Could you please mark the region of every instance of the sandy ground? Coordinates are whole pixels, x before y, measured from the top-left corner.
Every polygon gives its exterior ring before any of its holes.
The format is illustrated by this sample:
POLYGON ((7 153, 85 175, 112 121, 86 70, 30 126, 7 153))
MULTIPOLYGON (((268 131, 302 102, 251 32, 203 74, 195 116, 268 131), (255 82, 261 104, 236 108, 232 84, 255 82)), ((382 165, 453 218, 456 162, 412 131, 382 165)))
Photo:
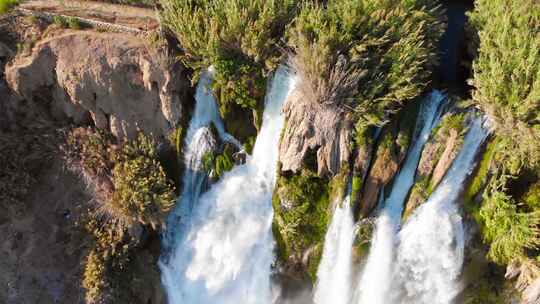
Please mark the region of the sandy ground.
POLYGON ((82 1, 66 1, 44 0, 31 0, 23 2, 20 6, 22 8, 35 11, 52 13, 69 16, 74 16, 99 21, 122 25, 143 30, 151 30, 157 28, 159 25, 155 11, 151 9, 123 5, 111 4, 102 2, 82 1))

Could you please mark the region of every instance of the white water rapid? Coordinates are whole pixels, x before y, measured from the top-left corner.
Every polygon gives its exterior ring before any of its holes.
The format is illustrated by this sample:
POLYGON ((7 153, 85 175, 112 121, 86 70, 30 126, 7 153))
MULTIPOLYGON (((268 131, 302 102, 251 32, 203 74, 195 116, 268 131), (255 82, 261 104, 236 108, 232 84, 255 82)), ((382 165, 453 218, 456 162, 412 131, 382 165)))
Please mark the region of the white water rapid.
POLYGON ((273 239, 271 229, 273 213, 271 199, 274 186, 278 153, 278 143, 284 120, 281 110, 284 101, 295 85, 295 79, 283 69, 278 69, 270 86, 266 100, 262 126, 256 141, 252 157, 248 157, 246 164, 238 166, 223 176, 220 181, 199 197, 198 202, 193 208, 188 224, 175 228, 175 245, 167 262, 159 263, 162 270, 162 280, 167 292, 168 303, 173 304, 187 303, 194 304, 271 303, 270 278, 271 264, 273 260, 273 239))
POLYGON ((321 262, 320 262, 317 273, 317 280, 314 293, 314 304, 348 304, 350 300, 351 284, 352 256, 352 247, 354 239, 354 223, 350 203, 350 196, 347 196, 341 204, 337 204, 330 225, 326 234, 321 262))
POLYGON ((415 174, 423 148, 428 139, 433 128, 439 120, 441 105, 447 98, 440 91, 434 91, 422 102, 415 128, 415 135, 404 164, 396 178, 390 195, 384 202, 384 207, 377 219, 370 250, 366 264, 359 279, 355 304, 388 304, 395 256, 394 249, 396 245, 396 238, 399 228, 404 201, 410 189, 414 183, 415 174))
POLYGON ((459 280, 463 264, 465 240, 462 220, 457 203, 464 188, 464 184, 474 167, 474 162, 479 149, 488 136, 486 129, 482 126, 483 120, 477 118, 471 123, 470 128, 465 138, 462 149, 442 181, 429 199, 414 212, 399 234, 400 242, 397 255, 395 299, 399 299, 398 303, 423 304, 451 304, 462 289, 459 280))
POLYGON ((183 178, 183 188, 182 193, 177 203, 177 208, 168 216, 167 225, 170 229, 166 230, 162 237, 162 242, 165 254, 163 259, 173 247, 178 238, 177 231, 181 225, 186 224, 185 220, 189 218, 193 207, 197 202, 200 194, 204 189, 206 183, 207 177, 206 173, 202 170, 202 158, 208 152, 212 151, 216 148, 217 144, 216 140, 213 136, 210 127, 212 123, 217 130, 219 137, 240 147, 240 143, 229 134, 225 132, 222 120, 219 114, 216 102, 211 91, 211 86, 213 70, 211 67, 207 72, 203 73, 200 80, 197 85, 195 97, 196 103, 195 108, 184 142, 184 162, 185 170, 183 178))

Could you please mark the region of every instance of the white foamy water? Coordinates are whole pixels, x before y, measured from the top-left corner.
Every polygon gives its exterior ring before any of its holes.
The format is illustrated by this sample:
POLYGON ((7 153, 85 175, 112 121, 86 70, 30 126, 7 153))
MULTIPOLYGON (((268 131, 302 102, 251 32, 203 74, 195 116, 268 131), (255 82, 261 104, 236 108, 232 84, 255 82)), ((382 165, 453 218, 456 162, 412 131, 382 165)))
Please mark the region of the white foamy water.
POLYGON ((189 225, 184 225, 177 235, 178 241, 167 263, 161 263, 163 283, 167 291, 168 302, 172 304, 189 303, 205 304, 252 303, 271 303, 270 270, 273 259, 273 239, 271 229, 273 213, 271 201, 275 180, 279 139, 284 120, 281 110, 283 103, 295 85, 295 79, 283 69, 278 69, 267 94, 262 126, 256 141, 252 157, 248 157, 246 164, 238 166, 223 175, 220 181, 199 197, 197 205, 194 206, 189 225))
POLYGON ((377 219, 370 250, 366 264, 363 270, 356 290, 357 294, 355 303, 364 304, 389 304, 389 295, 391 287, 395 256, 396 236, 398 232, 404 202, 410 189, 414 183, 414 178, 423 148, 429 137, 432 130, 439 120, 441 105, 447 98, 440 91, 433 91, 422 103, 416 124, 414 140, 409 150, 404 164, 394 181, 391 194, 384 202, 383 210, 377 219))
POLYGON ((354 239, 354 225, 349 196, 347 196, 344 201, 336 206, 330 225, 326 234, 321 262, 318 267, 317 276, 317 280, 314 293, 314 303, 319 304, 348 304, 350 300, 351 286, 352 252, 352 247, 354 239))
POLYGON ((415 210, 399 234, 400 243, 397 255, 395 299, 397 303, 424 304, 451 304, 462 289, 459 279, 463 265, 465 241, 463 224, 458 205, 456 203, 463 191, 465 181, 473 170, 477 153, 488 135, 481 119, 476 119, 470 124, 470 129, 466 135, 462 149, 443 179, 428 201, 415 210))
MULTIPOLYGON (((193 115, 186 133, 183 150, 185 171, 182 180, 182 193, 177 202, 177 206, 167 218, 167 228, 162 237, 163 253, 162 260, 167 260, 170 252, 179 238, 178 230, 180 230, 180 225, 186 225, 194 205, 196 205, 200 194, 206 188, 207 174, 202 169, 202 158, 208 152, 214 151, 217 147, 217 142, 211 131, 211 125, 214 125, 221 139, 232 143, 240 147, 240 143, 237 140, 225 131, 218 109, 216 102, 212 94, 211 89, 213 71, 210 67, 202 76, 197 85, 195 97, 196 103, 193 115)), ((163 271, 167 272, 167 268, 163 271)))

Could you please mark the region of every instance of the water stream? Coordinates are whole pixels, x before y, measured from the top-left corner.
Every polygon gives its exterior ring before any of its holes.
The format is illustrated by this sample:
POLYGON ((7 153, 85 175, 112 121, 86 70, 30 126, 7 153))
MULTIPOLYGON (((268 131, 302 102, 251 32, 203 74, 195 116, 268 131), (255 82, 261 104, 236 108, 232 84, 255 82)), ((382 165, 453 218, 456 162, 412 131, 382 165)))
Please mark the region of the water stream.
POLYGON ((446 96, 435 90, 426 98, 421 105, 415 129, 415 136, 403 166, 396 177, 389 197, 385 200, 383 209, 377 219, 370 250, 366 264, 361 274, 356 292, 358 293, 356 303, 363 304, 388 304, 388 296, 390 291, 394 262, 394 251, 396 244, 396 238, 401 220, 404 202, 410 189, 414 183, 414 178, 423 148, 429 137, 432 129, 436 126, 440 116, 441 105, 446 100, 446 96))
POLYGON ((281 67, 275 74, 266 97, 263 123, 255 144, 252 156, 243 164, 224 174, 221 179, 206 192, 201 194, 189 215, 187 224, 180 225, 175 229, 173 254, 166 263, 159 264, 163 272, 162 279, 167 292, 168 303, 175 304, 186 303, 211 304, 246 303, 270 303, 272 299, 270 284, 270 273, 273 260, 273 239, 271 229, 273 213, 271 199, 274 186, 278 153, 278 143, 284 120, 281 110, 283 103, 295 85, 295 78, 281 67))
POLYGON ((344 201, 336 206, 331 222, 325 237, 323 253, 317 273, 317 280, 314 293, 314 303, 319 304, 345 304, 349 303, 351 295, 352 255, 352 248, 355 232, 353 217, 350 204, 350 196, 347 196, 344 201))
POLYGON ((394 299, 399 299, 399 303, 424 304, 451 304, 462 289, 459 280, 462 269, 464 257, 465 238, 463 224, 457 203, 462 193, 466 181, 474 168, 475 159, 480 148, 488 136, 488 132, 483 126, 483 119, 476 118, 471 124, 468 132, 465 137, 462 149, 443 179, 429 199, 414 212, 399 234, 400 243, 397 254, 396 267, 396 281, 398 286, 394 289, 394 299))

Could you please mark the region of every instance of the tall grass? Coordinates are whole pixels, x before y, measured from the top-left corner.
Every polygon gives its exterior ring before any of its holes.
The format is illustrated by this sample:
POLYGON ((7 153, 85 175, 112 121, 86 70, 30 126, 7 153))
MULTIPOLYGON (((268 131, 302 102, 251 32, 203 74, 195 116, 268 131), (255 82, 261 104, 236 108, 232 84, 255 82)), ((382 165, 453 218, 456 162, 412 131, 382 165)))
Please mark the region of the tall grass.
POLYGON ((479 32, 480 42, 479 54, 473 65, 474 75, 473 84, 475 88, 473 95, 474 101, 492 118, 498 133, 506 137, 513 148, 509 157, 519 161, 526 162, 526 166, 540 166, 540 97, 540 2, 533 0, 514 1, 508 0, 477 0, 474 12, 469 16, 473 25, 479 32))
POLYGON ((336 105, 350 111, 354 111, 365 124, 380 124, 384 122, 388 114, 397 110, 401 104, 418 96, 429 83, 430 67, 436 63, 436 43, 442 32, 441 11, 434 1, 366 0, 336 0, 323 3, 305 3, 289 32, 289 42, 295 55, 292 60, 292 64, 300 74, 303 93, 310 99, 319 103, 336 105))
POLYGON ((280 40, 283 35, 286 26, 294 16, 297 1, 289 0, 161 0, 162 7, 161 16, 163 23, 174 31, 180 42, 185 53, 182 59, 190 67, 194 70, 194 82, 200 75, 201 71, 212 64, 216 70, 214 88, 220 95, 220 103, 235 103, 244 107, 253 108, 264 95, 265 85, 265 78, 269 72, 275 68, 281 57, 280 47, 282 44, 280 40))

